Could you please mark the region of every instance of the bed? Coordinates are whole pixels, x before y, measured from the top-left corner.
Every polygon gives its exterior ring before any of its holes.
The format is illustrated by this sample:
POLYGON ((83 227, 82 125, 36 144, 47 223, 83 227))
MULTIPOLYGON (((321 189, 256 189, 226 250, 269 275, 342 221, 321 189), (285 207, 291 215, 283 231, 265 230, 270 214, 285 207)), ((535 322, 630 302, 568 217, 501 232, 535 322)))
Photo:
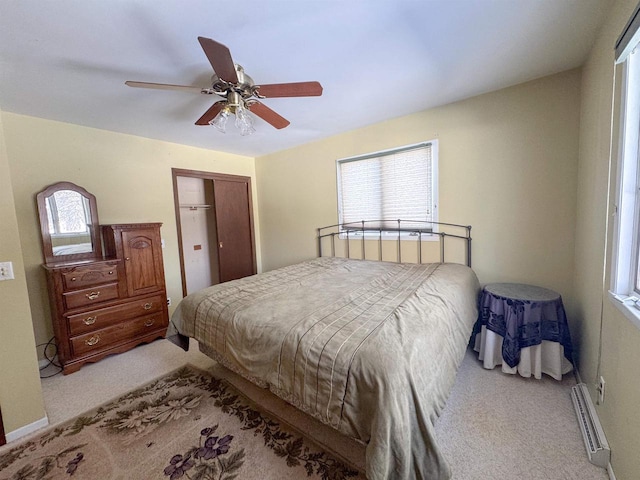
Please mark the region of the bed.
MULTIPOLYGON (((344 434, 366 444, 366 474, 369 479, 450 479, 451 472, 437 445, 432 424, 443 409, 468 343, 477 314, 478 279, 469 266, 455 263, 407 263, 321 256, 314 259, 261 274, 213 286, 185 297, 172 316, 170 334, 176 342, 191 337, 197 340, 202 351, 227 367, 344 434)), ((470 235, 466 236, 467 258, 470 262, 470 235)), ((367 243, 359 238, 354 241, 362 244, 363 258, 367 243)), ((343 227, 336 236, 345 241, 343 227)), ((322 237, 320 232, 319 249, 322 256, 322 237)), ((441 244, 447 237, 439 232, 441 244)))
POLYGON ((92 244, 90 243, 85 243, 65 245, 53 246, 53 256, 62 255, 69 255, 83 253, 91 252, 93 248, 92 244))

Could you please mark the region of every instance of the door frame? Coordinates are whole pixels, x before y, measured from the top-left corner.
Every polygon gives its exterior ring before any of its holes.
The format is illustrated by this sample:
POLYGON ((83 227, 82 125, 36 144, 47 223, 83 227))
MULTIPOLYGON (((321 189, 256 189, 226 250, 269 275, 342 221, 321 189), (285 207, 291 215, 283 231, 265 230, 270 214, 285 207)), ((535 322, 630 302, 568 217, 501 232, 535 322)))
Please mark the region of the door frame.
POLYGON ((218 180, 242 182, 248 184, 248 199, 252 256, 253 272, 257 273, 256 249, 253 210, 252 188, 251 177, 236 175, 202 171, 172 168, 172 177, 174 197, 174 206, 176 219, 181 275, 183 297, 187 296, 187 289, 183 251, 182 234, 182 230, 180 216, 180 209, 178 191, 177 177, 190 177, 199 178, 205 180, 218 180))

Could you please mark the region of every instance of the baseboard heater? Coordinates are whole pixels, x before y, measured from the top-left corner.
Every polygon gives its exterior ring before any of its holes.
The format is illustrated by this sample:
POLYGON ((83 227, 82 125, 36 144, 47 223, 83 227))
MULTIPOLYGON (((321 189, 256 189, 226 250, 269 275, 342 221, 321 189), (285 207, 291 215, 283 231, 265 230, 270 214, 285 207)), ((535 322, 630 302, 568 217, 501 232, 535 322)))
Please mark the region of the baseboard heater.
POLYGON ((583 437, 589 460, 592 463, 603 468, 607 468, 610 461, 610 449, 587 388, 586 384, 581 383, 572 387, 572 399, 583 437))

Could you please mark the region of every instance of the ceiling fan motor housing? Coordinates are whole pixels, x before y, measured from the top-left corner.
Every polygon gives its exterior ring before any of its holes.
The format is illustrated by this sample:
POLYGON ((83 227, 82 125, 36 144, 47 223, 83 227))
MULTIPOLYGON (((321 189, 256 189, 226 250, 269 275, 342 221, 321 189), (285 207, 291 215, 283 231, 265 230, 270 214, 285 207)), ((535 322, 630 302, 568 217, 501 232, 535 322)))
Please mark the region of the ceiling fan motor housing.
POLYGON ((242 99, 247 99, 255 95, 254 82, 252 78, 246 73, 241 65, 235 64, 235 69, 237 74, 238 82, 234 83, 228 82, 219 78, 217 74, 212 75, 212 88, 219 96, 226 96, 230 105, 232 105, 239 102, 233 102, 233 98, 229 98, 229 94, 233 92, 237 93, 242 99))

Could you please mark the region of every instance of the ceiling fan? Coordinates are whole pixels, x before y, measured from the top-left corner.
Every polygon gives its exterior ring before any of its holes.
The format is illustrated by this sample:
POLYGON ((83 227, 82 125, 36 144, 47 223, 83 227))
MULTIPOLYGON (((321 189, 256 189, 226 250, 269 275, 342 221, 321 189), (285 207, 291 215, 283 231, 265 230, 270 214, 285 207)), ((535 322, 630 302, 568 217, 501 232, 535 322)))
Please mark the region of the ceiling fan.
POLYGON ((132 87, 189 91, 204 94, 214 94, 223 98, 212 105, 194 124, 199 125, 213 125, 224 134, 228 117, 233 113, 236 118, 235 122, 240 131, 241 135, 249 135, 255 131, 252 119, 248 112, 253 113, 278 129, 286 128, 290 122, 258 100, 265 98, 315 96, 320 96, 323 90, 321 85, 318 81, 256 85, 251 77, 245 73, 243 67, 233 62, 229 49, 224 45, 211 39, 203 37, 197 38, 214 70, 210 86, 206 87, 189 86, 131 81, 126 81, 125 84, 132 87))

